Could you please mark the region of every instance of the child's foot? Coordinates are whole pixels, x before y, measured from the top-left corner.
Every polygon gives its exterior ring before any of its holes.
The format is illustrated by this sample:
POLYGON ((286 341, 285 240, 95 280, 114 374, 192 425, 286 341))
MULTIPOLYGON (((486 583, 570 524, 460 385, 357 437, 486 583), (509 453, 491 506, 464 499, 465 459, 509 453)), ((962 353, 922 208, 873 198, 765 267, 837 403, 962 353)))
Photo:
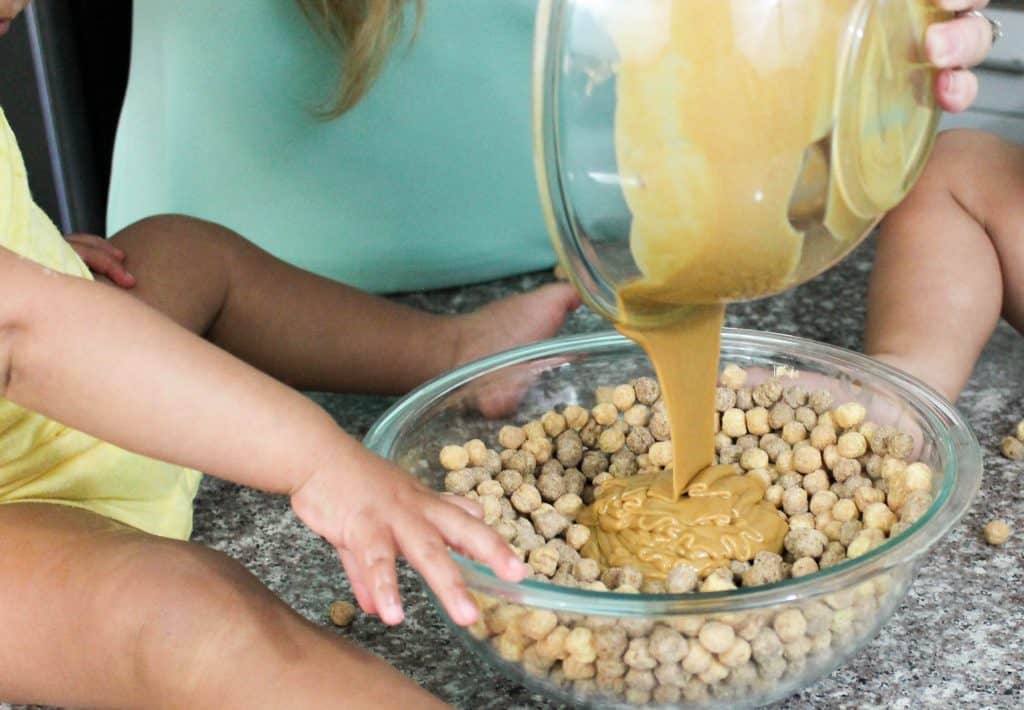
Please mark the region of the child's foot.
POLYGON ((872 357, 907 373, 936 389, 950 401, 955 403, 970 373, 965 376, 953 371, 951 367, 945 367, 938 363, 927 362, 923 359, 917 359, 907 355, 901 355, 893 353, 867 353, 872 357))
MULTIPOLYGON (((581 299, 573 287, 565 282, 544 286, 534 291, 500 300, 456 319, 456 347, 453 357, 453 366, 508 349, 545 339, 557 334, 570 313, 580 306, 581 299)), ((506 371, 499 375, 486 376, 476 382, 472 398, 476 407, 487 419, 513 415, 523 394, 533 380, 534 373, 532 368, 506 371)))
POLYGON ((581 300, 575 289, 568 283, 556 283, 546 285, 528 293, 512 296, 487 305, 469 314, 457 318, 457 332, 453 366, 508 349, 546 339, 556 335, 571 312, 580 306, 581 300))

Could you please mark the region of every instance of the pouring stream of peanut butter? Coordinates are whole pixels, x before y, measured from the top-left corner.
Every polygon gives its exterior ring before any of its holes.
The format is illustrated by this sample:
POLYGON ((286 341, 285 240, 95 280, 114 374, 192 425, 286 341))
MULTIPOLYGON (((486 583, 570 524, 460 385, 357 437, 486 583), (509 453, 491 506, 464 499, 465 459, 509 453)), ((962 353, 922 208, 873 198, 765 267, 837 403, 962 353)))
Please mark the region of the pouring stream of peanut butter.
MULTIPOLYGON (((777 292, 794 282, 809 237, 801 225, 814 220, 828 250, 839 256, 871 227, 878 214, 860 214, 830 159, 829 147, 846 125, 860 126, 864 111, 890 99, 868 83, 850 109, 837 100, 838 57, 856 0, 761 2, 754 0, 638 0, 644 11, 615 13, 608 27, 619 53, 615 143, 624 192, 632 217, 630 248, 643 276, 618 289, 620 319, 616 327, 643 347, 654 364, 671 424, 674 458, 672 471, 609 481, 580 519, 594 531, 584 553, 611 566, 635 566, 651 578, 663 578, 678 562, 687 562, 704 574, 732 560, 751 560, 760 550, 780 551, 788 527, 774 507, 764 501, 764 485, 732 465, 714 466, 714 397, 725 303, 777 292)), ((858 190, 895 203, 903 194, 908 149, 888 134, 858 135, 852 166, 894 164, 894 170, 860 170, 858 190)), ((884 31, 865 34, 864 72, 875 73, 900 60, 889 56, 884 31)))

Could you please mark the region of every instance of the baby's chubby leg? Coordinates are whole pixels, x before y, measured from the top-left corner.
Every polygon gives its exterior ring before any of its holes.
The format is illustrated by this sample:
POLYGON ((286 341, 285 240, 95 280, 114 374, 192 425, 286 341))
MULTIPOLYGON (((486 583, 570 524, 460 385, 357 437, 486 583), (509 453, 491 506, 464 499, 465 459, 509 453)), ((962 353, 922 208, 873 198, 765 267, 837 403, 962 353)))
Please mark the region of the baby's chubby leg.
POLYGON ((135 223, 112 237, 111 243, 125 252, 124 266, 138 280, 131 292, 187 327, 271 375, 301 389, 401 393, 466 360, 554 335, 580 300, 568 284, 549 285, 530 293, 505 299, 462 317, 441 316, 410 308, 315 275, 282 262, 224 227, 200 220, 178 216, 158 216, 135 223))
POLYGON ((378 659, 351 646, 290 610, 239 564, 221 554, 193 544, 153 537, 82 510, 50 504, 0 504, 0 625, 5 639, 0 646, 0 700, 68 706, 172 708, 199 707, 393 707, 418 708, 443 707, 440 703, 378 659))
POLYGON ((926 170, 908 198, 883 221, 871 283, 865 345, 867 352, 920 378, 955 401, 1002 314, 1017 330, 1024 330, 1024 148, 988 134, 972 131, 952 131, 941 135, 926 170))

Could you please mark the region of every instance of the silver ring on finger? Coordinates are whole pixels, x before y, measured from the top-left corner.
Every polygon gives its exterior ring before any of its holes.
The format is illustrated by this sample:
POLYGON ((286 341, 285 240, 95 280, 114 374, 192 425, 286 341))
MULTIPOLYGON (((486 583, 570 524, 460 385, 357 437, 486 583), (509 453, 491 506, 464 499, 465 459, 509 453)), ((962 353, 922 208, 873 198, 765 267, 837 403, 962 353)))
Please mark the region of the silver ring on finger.
POLYGON ((1003 27, 1001 22, 988 16, 979 10, 970 10, 963 14, 967 16, 975 16, 984 20, 989 24, 991 31, 991 45, 994 46, 1004 35, 1003 27))

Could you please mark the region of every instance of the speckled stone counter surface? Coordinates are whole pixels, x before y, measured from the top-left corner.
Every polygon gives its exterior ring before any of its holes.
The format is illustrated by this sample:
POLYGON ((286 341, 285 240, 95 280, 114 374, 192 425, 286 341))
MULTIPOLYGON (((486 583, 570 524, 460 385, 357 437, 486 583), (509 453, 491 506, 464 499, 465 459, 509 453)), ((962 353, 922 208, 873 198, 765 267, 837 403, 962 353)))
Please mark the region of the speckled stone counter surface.
MULTIPOLYGON (((878 637, 848 663, 821 682, 777 705, 794 709, 872 707, 919 708, 986 707, 1024 707, 1024 475, 1024 464, 1004 460, 998 453, 999 441, 1024 414, 1024 339, 1003 324, 990 343, 958 405, 979 437, 986 458, 983 487, 968 515, 931 552, 906 600, 878 637), (1005 518, 1017 533, 1001 548, 989 547, 981 537, 981 526, 994 517, 1005 518)), ((288 501, 207 478, 197 501, 194 539, 236 557, 302 615, 327 626, 326 611, 332 599, 352 599, 347 581, 330 547, 307 531, 290 512, 288 501)), ((361 613, 347 630, 333 630, 377 654, 456 707, 469 709, 554 708, 540 697, 486 669, 458 644, 424 595, 416 574, 404 566, 399 572, 408 621, 394 630, 361 613)), ((730 308, 728 325, 794 334, 853 349, 860 348, 871 247, 870 242, 837 268, 808 284, 776 298, 730 308)), ((496 283, 401 297, 406 302, 438 312, 458 312, 543 282, 548 275, 533 275, 496 283)), ((350 432, 362 436, 393 400, 371 397, 312 395, 350 432)), ((606 328, 594 314, 582 310, 567 322, 566 334, 606 328)))

